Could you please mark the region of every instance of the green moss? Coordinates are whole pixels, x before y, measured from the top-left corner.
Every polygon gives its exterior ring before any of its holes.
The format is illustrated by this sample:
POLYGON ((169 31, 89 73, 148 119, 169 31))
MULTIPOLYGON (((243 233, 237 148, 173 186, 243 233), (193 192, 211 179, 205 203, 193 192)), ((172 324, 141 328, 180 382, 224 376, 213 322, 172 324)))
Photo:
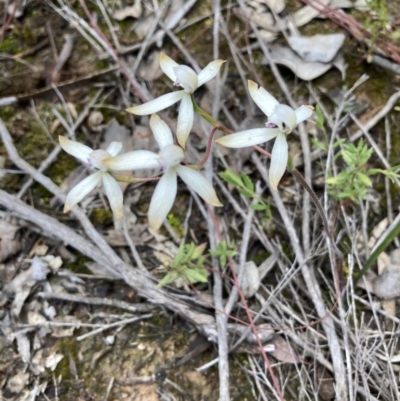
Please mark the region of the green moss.
POLYGON ((173 229, 178 236, 183 236, 184 232, 183 222, 182 221, 180 217, 172 213, 170 213, 167 217, 167 219, 173 229))
POLYGON ((252 260, 257 266, 264 262, 270 255, 271 257, 271 253, 270 253, 266 251, 258 253, 252 257, 252 260))
POLYGON ((4 53, 10 55, 14 55, 19 53, 22 51, 22 47, 19 42, 19 41, 14 32, 10 32, 10 33, 4 36, 0 46, 0 53, 4 53))
POLYGON ((111 211, 101 208, 94 208, 91 213, 90 218, 90 219, 93 224, 100 224, 104 225, 111 224, 113 221, 113 214, 111 211))
POLYGON ((0 110, 0 118, 6 123, 12 119, 15 115, 16 110, 16 106, 12 105, 8 105, 10 106, 1 107, 0 110))
POLYGON ((57 162, 51 165, 51 166, 46 172, 47 176, 57 185, 61 185, 71 171, 76 168, 77 164, 76 159, 69 155, 65 151, 61 151, 57 157, 57 162))
POLYGON ((77 257, 75 261, 67 264, 67 269, 76 273, 85 274, 91 274, 91 271, 85 267, 85 264, 90 261, 91 261, 91 259, 85 256, 78 254, 77 253, 77 257))

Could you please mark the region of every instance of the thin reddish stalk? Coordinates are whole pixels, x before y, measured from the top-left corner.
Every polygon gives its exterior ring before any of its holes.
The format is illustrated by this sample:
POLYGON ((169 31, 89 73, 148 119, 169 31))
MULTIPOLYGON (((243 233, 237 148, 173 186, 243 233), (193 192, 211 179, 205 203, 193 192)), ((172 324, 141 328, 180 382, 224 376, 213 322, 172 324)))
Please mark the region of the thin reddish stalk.
POLYGON ((206 152, 204 157, 202 161, 196 165, 199 169, 203 167, 207 161, 210 155, 213 143, 213 139, 216 132, 216 131, 220 129, 220 127, 218 126, 214 128, 213 128, 208 139, 206 152))
POLYGON ((147 102, 149 99, 144 95, 142 90, 138 83, 133 79, 126 66, 122 61, 118 55, 116 50, 114 48, 111 43, 101 30, 87 7, 84 0, 79 0, 79 2, 90 22, 91 26, 95 29, 97 33, 104 41, 107 44, 109 53, 117 63, 121 70, 124 75, 131 85, 135 92, 135 95, 143 102, 147 102))
MULTIPOLYGON (((16 12, 19 5, 19 0, 15 0, 13 9, 9 17, 5 22, 3 26, 3 28, 0 33, 0 41, 2 41, 5 33, 7 29, 14 17, 16 12)), ((5 15, 7 15, 7 10, 5 10, 5 15)))
MULTIPOLYGON (((358 40, 366 42, 366 39, 372 39, 372 33, 348 15, 330 7, 319 0, 301 0, 306 4, 312 7, 325 16, 333 21, 337 24, 345 29, 353 35, 358 40)), ((400 48, 392 44, 384 35, 380 33, 378 38, 376 38, 377 49, 384 55, 399 63, 400 63, 400 48)))
MULTIPOLYGON (((273 371, 272 366, 266 353, 264 349, 256 327, 253 320, 250 310, 248 306, 240 285, 237 279, 236 273, 234 267, 232 258, 228 256, 228 261, 233 278, 235 286, 236 287, 247 316, 249 320, 249 324, 253 332, 260 350, 262 356, 269 372, 275 389, 281 401, 284 401, 283 395, 276 377, 273 371)), ((207 208, 211 218, 219 240, 221 243, 223 240, 223 238, 216 221, 215 216, 211 207, 207 203, 207 208)))

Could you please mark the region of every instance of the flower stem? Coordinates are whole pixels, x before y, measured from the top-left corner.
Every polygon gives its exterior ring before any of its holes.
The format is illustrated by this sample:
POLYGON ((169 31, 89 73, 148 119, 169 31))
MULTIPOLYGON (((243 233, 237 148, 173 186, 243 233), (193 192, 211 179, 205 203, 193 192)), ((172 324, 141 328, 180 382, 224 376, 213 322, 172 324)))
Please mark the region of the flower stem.
POLYGON ((153 181, 157 181, 161 178, 159 177, 141 178, 137 178, 129 176, 116 174, 112 174, 113 177, 119 182, 131 183, 148 182, 153 181))
POLYGON ((204 110, 198 106, 193 97, 193 95, 191 96, 194 112, 200 115, 214 127, 216 127, 220 125, 211 115, 204 110))
MULTIPOLYGON (((322 220, 325 231, 331 244, 333 250, 337 257, 335 260, 335 266, 339 276, 339 289, 341 290, 342 285, 343 267, 343 255, 336 245, 331 231, 329 227, 328 221, 323 208, 317 196, 301 174, 293 165, 291 158, 289 158, 289 162, 287 168, 287 170, 293 174, 304 188, 309 194, 322 220)), ((211 133, 208 142, 206 154, 202 161, 198 164, 199 168, 203 166, 207 160, 211 152, 212 140, 217 129, 229 135, 234 132, 228 128, 221 125, 209 114, 198 106, 192 95, 192 101, 194 109, 194 112, 198 114, 208 121, 214 128, 211 133)), ((272 155, 259 146, 255 145, 253 148, 270 159, 272 155)))
POLYGON ((217 126, 213 128, 209 136, 207 146, 206 152, 202 160, 198 164, 190 166, 191 167, 197 170, 197 169, 201 169, 204 166, 208 159, 210 155, 213 143, 213 139, 216 131, 219 130, 219 126, 217 126))
POLYGON ((331 244, 332 249, 336 255, 338 259, 335 259, 336 270, 338 274, 338 280, 340 292, 341 292, 343 277, 343 255, 337 246, 334 240, 333 235, 329 227, 328 221, 323 208, 317 196, 313 190, 308 184, 304 178, 298 170, 292 165, 288 169, 297 179, 304 188, 309 194, 321 218, 323 223, 324 229, 328 237, 331 244))

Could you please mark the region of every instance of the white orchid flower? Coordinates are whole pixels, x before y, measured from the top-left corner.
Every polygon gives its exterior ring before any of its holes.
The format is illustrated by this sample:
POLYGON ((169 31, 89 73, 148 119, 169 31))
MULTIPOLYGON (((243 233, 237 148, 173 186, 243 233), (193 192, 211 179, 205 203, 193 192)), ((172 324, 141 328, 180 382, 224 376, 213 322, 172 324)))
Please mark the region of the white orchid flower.
POLYGON ((217 75, 224 60, 216 60, 211 62, 198 74, 191 68, 185 65, 180 65, 165 54, 161 52, 160 57, 160 66, 163 72, 173 81, 175 86, 179 86, 184 89, 176 92, 168 93, 157 98, 142 105, 128 108, 127 111, 136 115, 148 115, 159 112, 181 100, 178 117, 176 134, 178 143, 184 148, 193 125, 194 115, 193 106, 191 98, 191 94, 198 88, 205 83, 213 79, 217 75))
POLYGON ((284 174, 287 165, 288 157, 288 144, 286 139, 286 135, 292 132, 295 127, 300 123, 304 121, 312 115, 313 111, 312 106, 301 106, 295 110, 288 106, 281 104, 267 91, 249 79, 248 84, 249 91, 252 98, 257 105, 264 113, 269 118, 265 128, 260 128, 247 130, 228 135, 216 140, 217 143, 230 148, 238 148, 257 145, 275 138, 275 142, 272 150, 269 174, 269 180, 272 187, 276 190, 279 182, 284 174))
POLYGON ((159 229, 172 207, 177 193, 177 174, 185 182, 187 186, 193 190, 209 204, 215 206, 222 206, 212 186, 200 172, 180 164, 184 157, 184 153, 182 148, 174 144, 172 132, 166 123, 158 116, 158 115, 153 114, 150 119, 150 125, 160 149, 159 154, 143 150, 129 152, 122 155, 105 160, 104 164, 112 170, 133 170, 151 168, 162 168, 163 174, 156 187, 150 203, 148 214, 150 228, 155 231, 159 229))
POLYGON ((59 142, 63 150, 87 164, 91 167, 99 170, 86 178, 69 191, 65 202, 64 213, 70 210, 96 187, 102 181, 106 195, 109 200, 111 208, 115 216, 122 219, 123 217, 123 194, 118 182, 108 172, 108 168, 103 164, 103 160, 111 158, 117 155, 122 149, 122 142, 112 142, 106 150, 94 150, 87 146, 59 135, 59 142))

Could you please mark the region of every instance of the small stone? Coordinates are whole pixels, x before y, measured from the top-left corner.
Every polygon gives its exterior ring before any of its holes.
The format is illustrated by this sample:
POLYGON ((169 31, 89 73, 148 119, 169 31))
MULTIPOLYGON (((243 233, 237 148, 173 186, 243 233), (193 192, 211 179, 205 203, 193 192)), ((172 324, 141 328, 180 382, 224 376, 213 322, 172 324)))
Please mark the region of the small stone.
POLYGON ((389 299, 394 298, 400 296, 400 265, 388 265, 384 270, 380 276, 378 276, 374 283, 374 291, 375 295, 382 299, 389 299))

